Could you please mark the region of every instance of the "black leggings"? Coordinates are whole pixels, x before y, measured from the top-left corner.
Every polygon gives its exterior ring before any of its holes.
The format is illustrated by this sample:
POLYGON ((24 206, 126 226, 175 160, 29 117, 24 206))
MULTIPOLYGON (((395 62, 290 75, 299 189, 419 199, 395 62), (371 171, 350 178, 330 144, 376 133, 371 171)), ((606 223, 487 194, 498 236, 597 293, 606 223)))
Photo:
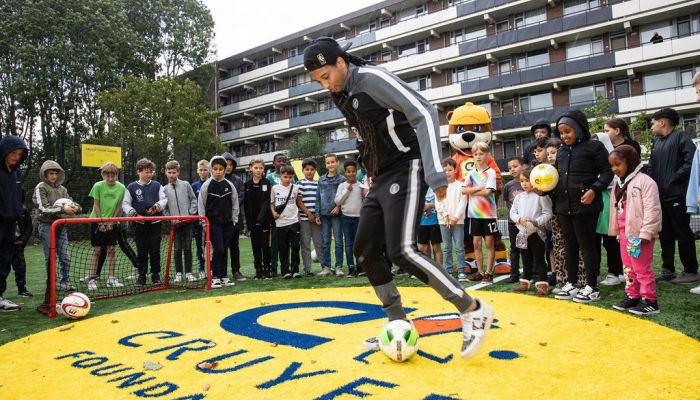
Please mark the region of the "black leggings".
POLYGON ((599 269, 598 256, 596 249, 596 236, 597 214, 578 214, 574 215, 558 214, 566 249, 566 260, 567 278, 568 282, 575 285, 577 283, 578 261, 579 249, 582 252, 587 285, 597 289, 597 281, 599 269))

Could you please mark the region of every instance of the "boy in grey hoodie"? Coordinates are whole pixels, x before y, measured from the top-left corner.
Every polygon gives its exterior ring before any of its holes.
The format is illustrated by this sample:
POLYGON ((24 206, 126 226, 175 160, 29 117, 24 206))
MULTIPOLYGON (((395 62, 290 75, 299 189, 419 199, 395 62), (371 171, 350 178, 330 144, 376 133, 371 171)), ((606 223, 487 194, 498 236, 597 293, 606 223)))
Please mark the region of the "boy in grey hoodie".
MULTIPOLYGON (((37 210, 37 217, 39 224, 37 229, 41 240, 45 258, 45 265, 48 280, 50 255, 50 230, 53 222, 68 215, 73 215, 80 211, 80 206, 73 202, 66 189, 62 184, 65 179, 65 172, 59 164, 52 160, 45 160, 40 169, 40 176, 41 182, 35 187, 32 198, 34 204, 37 210), (67 199, 71 201, 64 204, 56 201, 60 199, 67 199)), ((69 280, 70 266, 70 259, 68 253, 68 238, 66 228, 63 226, 56 230, 56 246, 57 258, 60 262, 61 268, 61 279, 56 289, 67 291, 74 289, 69 280)), ((47 294, 48 292, 48 281, 47 282, 47 294)))
MULTIPOLYGON (((171 160, 166 163, 165 168, 166 176, 168 180, 168 184, 164 186, 164 191, 167 198, 167 207, 165 211, 165 215, 176 216, 189 216, 197 214, 197 199, 190 184, 179 179, 180 167, 179 163, 175 160, 171 160)), ((184 254, 185 273, 184 278, 187 282, 192 282, 196 280, 192 273, 192 241, 193 225, 192 221, 186 221, 176 224, 174 234, 175 264, 176 273, 174 282, 178 283, 183 281, 183 252, 184 254)))

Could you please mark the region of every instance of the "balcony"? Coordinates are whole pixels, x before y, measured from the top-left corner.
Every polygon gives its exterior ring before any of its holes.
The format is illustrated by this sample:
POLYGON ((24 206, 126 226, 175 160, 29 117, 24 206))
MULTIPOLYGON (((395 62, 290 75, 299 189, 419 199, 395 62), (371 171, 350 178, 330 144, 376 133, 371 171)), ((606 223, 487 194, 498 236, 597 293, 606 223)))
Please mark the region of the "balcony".
POLYGON ((314 82, 310 82, 308 83, 302 84, 291 87, 288 89, 289 93, 289 97, 294 97, 314 92, 322 90, 322 87, 318 83, 314 82))
POLYGON ((258 107, 263 105, 277 102, 291 97, 287 88, 282 90, 276 91, 235 103, 233 103, 220 109, 222 116, 226 116, 233 112, 241 110, 247 110, 251 108, 258 107))
POLYGON ((290 119, 285 119, 283 120, 260 124, 245 128, 224 132, 219 135, 222 142, 225 142, 241 138, 245 138, 283 130, 290 128, 290 119))
MULTIPOLYGON (((566 111, 574 109, 582 110, 594 104, 593 102, 575 104, 563 107, 555 107, 547 109, 534 110, 522 113, 499 116, 492 116, 492 122, 493 130, 497 131, 521 127, 528 127, 534 125, 537 120, 544 119, 553 122, 566 111)), ((614 114, 618 113, 619 109, 618 104, 618 100, 612 100, 610 112, 614 114)))
POLYGON ((619 99, 619 112, 624 113, 652 109, 657 109, 665 107, 671 107, 676 108, 683 105, 696 103, 696 95, 693 87, 678 87, 663 90, 645 93, 644 95, 619 99))
POLYGON ((221 79, 218 83, 218 90, 222 90, 226 88, 230 87, 238 83, 239 81, 239 75, 222 80, 221 79))
POLYGON ((453 7, 449 7, 440 11, 429 13, 406 20, 375 31, 376 40, 381 41, 416 30, 424 30, 433 25, 457 18, 457 8, 453 7))
POLYGON ((333 109, 315 113, 311 113, 306 115, 301 116, 293 117, 289 120, 289 127, 297 127, 307 125, 315 124, 321 122, 337 119, 343 118, 341 113, 338 109, 334 108, 333 109))
POLYGON ((660 43, 646 43, 639 47, 617 51, 615 54, 615 65, 621 65, 634 63, 672 56, 700 50, 700 40, 698 40, 698 32, 694 32, 692 36, 669 38, 660 43))
POLYGON ((343 153, 351 151, 355 151, 357 148, 357 139, 347 139, 343 140, 326 143, 323 148, 323 153, 343 153))
POLYGON ((666 7, 674 4, 685 3, 687 0, 631 0, 619 3, 612 6, 612 18, 620 18, 635 14, 652 10, 662 7, 666 7))
POLYGON ((241 156, 238 165, 241 166, 247 166, 253 159, 260 158, 266 163, 272 163, 275 154, 282 152, 283 151, 277 151, 268 153, 254 154, 256 155, 241 156))
POLYGON ((391 71, 398 71, 407 69, 422 65, 431 64, 460 56, 458 46, 450 46, 443 48, 403 57, 393 61, 387 62, 381 66, 391 71))

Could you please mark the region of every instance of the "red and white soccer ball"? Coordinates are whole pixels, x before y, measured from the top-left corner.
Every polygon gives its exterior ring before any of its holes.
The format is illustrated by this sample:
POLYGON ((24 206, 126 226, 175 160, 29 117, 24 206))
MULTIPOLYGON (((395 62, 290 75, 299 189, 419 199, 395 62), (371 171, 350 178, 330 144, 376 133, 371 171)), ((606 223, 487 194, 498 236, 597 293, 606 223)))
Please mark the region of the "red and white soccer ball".
POLYGON ((67 295, 62 302, 56 305, 57 312, 71 319, 80 319, 85 317, 89 312, 91 307, 91 303, 89 299, 85 294, 79 292, 75 292, 67 295))

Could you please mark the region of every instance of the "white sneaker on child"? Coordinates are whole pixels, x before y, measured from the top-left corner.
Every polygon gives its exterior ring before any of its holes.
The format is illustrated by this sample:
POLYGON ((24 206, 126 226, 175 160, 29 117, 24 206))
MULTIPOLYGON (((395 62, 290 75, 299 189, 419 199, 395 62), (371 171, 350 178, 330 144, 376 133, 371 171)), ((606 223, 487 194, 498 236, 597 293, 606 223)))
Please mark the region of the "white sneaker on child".
POLYGON ((222 284, 221 279, 217 278, 213 278, 211 284, 211 288, 221 288, 222 286, 222 284))
POLYGON ((612 274, 607 274, 606 278, 600 282, 601 285, 606 286, 613 286, 617 285, 621 283, 620 279, 616 275, 612 274))
POLYGON ((174 280, 175 283, 179 283, 182 282, 183 278, 183 276, 181 272, 177 272, 175 277, 174 280))
POLYGON ((192 282, 196 281, 196 279, 192 273, 186 273, 185 276, 186 281, 188 282, 192 282))
POLYGON ((98 288, 97 283, 95 279, 90 279, 87 284, 87 288, 91 291, 99 289, 98 288))
POLYGON ((466 312, 460 315, 462 323, 462 333, 463 333, 461 349, 461 358, 468 358, 474 355, 479 349, 483 343, 493 321, 494 315, 494 309, 490 306, 477 299, 473 299, 477 304, 478 308, 474 311, 466 312))
POLYGON ((118 281, 119 280, 115 277, 112 276, 108 277, 107 284, 108 287, 116 288, 123 287, 124 285, 118 281))
POLYGON ((199 271, 199 279, 206 279, 207 276, 206 271, 199 271))
POLYGON ((223 286, 234 286, 235 284, 236 283, 232 281, 228 278, 222 278, 222 280, 221 281, 223 286))

